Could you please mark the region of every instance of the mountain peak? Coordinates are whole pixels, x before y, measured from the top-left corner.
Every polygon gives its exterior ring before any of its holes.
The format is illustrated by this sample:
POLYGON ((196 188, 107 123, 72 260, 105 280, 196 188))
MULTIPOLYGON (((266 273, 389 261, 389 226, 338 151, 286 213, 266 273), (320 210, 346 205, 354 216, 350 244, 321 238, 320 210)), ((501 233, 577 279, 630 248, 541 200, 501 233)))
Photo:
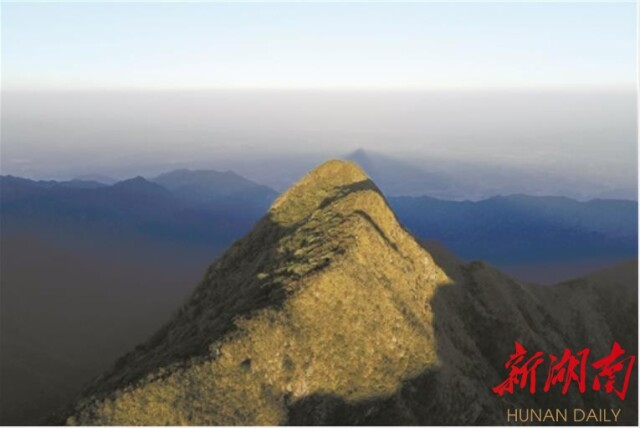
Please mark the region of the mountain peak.
POLYGON ((380 192, 357 165, 343 161, 328 161, 310 172, 274 203, 268 215, 208 268, 203 280, 176 316, 147 342, 117 362, 115 367, 95 384, 67 422, 86 424, 199 424, 214 425, 255 424, 270 425, 287 422, 287 403, 317 394, 330 394, 352 400, 393 393, 403 381, 437 364, 431 308, 426 304, 448 279, 426 251, 400 225, 380 192), (145 411, 153 406, 158 412, 145 411))
POLYGON ((341 160, 330 160, 315 168, 279 197, 273 204, 270 210, 270 214, 274 221, 285 226, 294 224, 309 216, 318 208, 332 199, 339 198, 354 190, 371 190, 379 193, 378 189, 360 167, 353 162, 341 160))
POLYGON ((333 159, 323 163, 309 172, 286 193, 289 193, 303 187, 307 188, 311 185, 315 187, 332 188, 337 188, 343 186, 349 185, 370 179, 366 173, 354 162, 337 159, 333 159))

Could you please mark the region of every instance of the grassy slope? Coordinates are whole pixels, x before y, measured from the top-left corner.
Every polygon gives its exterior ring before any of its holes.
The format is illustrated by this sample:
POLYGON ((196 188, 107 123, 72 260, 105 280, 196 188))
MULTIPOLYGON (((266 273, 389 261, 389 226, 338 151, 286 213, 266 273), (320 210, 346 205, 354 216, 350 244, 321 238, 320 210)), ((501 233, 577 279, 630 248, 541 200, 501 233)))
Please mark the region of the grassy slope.
MULTIPOLYGON (((399 225, 380 193, 361 171, 352 164, 334 161, 320 166, 275 202, 270 214, 211 267, 189 301, 152 339, 121 359, 112 370, 96 381, 70 413, 68 424, 300 424, 355 423, 428 424, 503 423, 506 406, 547 407, 620 405, 608 395, 517 394, 499 399, 489 390, 506 376, 503 365, 517 339, 529 349, 559 354, 566 346, 576 351, 588 346, 602 356, 616 339, 630 352, 637 353, 634 322, 637 326, 637 278, 630 267, 612 280, 611 274, 549 288, 522 285, 481 262, 463 265, 441 253, 432 257, 399 225)), ((628 424, 637 420, 636 397, 630 395, 623 416, 628 424)))
POLYGON ((196 424, 279 423, 285 420, 287 403, 313 393, 332 393, 352 400, 395 391, 403 378, 414 376, 436 362, 430 312, 427 303, 438 285, 448 280, 428 254, 400 227, 380 194, 356 166, 334 161, 319 168, 276 202, 269 216, 246 238, 235 245, 221 260, 212 266, 191 300, 181 310, 177 317, 149 342, 125 358, 93 391, 102 398, 81 403, 70 423, 129 424, 196 424), (108 391, 131 382, 135 384, 113 392, 108 391))

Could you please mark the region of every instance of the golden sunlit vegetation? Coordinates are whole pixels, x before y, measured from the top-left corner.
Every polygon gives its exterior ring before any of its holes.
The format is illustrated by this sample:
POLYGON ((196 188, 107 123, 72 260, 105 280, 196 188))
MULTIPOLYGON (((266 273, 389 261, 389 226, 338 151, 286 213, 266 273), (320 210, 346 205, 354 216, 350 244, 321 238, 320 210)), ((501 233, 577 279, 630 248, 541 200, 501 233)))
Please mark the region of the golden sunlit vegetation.
POLYGON ((275 424, 286 421, 286 405, 310 394, 334 394, 349 401, 393 393, 403 380, 417 375, 437 362, 429 301, 438 285, 447 283, 447 277, 413 238, 399 225, 380 192, 356 165, 340 161, 330 161, 317 168, 275 202, 267 218, 209 269, 207 276, 173 321, 146 344, 120 361, 103 382, 117 387, 116 391, 97 391, 78 405, 76 414, 66 422, 74 424, 275 424))

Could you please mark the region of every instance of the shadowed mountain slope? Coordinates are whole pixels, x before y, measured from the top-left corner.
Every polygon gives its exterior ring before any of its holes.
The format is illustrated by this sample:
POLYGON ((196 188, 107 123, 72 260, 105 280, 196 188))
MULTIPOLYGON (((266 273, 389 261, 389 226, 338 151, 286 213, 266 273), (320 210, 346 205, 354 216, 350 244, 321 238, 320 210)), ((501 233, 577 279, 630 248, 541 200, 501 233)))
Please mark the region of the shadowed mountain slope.
MULTIPOLYGON (((497 397, 490 390, 506 376, 503 365, 518 340, 528 348, 557 354, 567 347, 577 351, 589 345, 597 355, 606 355, 615 339, 629 352, 637 353, 637 279, 631 265, 592 278, 548 288, 522 285, 481 262, 463 265, 442 250, 430 255, 398 222, 379 190, 358 167, 349 162, 330 161, 315 169, 275 201, 267 216, 211 266, 189 300, 151 339, 120 359, 110 371, 93 382, 79 402, 63 416, 68 424, 126 425, 229 424, 505 424, 504 410, 515 405, 540 407, 603 406, 619 405, 610 394, 531 395, 518 390, 513 396, 497 397)), ((622 422, 633 423, 637 418, 636 393, 629 392, 622 422)), ((635 392, 637 376, 629 389, 635 392)))

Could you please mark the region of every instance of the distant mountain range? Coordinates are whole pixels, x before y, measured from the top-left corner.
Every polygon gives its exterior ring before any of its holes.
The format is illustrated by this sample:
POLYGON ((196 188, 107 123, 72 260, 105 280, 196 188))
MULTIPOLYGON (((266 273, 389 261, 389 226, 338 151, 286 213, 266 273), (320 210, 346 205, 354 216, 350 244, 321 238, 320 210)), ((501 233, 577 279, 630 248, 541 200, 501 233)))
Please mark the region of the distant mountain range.
MULTIPOLYGON (((222 249, 247 232, 264 213, 278 194, 274 189, 253 182, 230 171, 194 170, 181 169, 169 172, 150 179, 139 177, 107 185, 94 181, 74 180, 61 182, 51 181, 34 181, 10 176, 0 177, 2 191, 0 211, 6 232, 15 229, 38 230, 44 235, 72 236, 83 226, 90 235, 101 234, 113 237, 115 233, 140 235, 145 238, 202 245, 222 249)), ((638 206, 637 201, 619 200, 595 200, 583 202, 564 197, 509 195, 478 201, 459 201, 443 200, 427 196, 388 196, 388 200, 402 223, 421 239, 438 240, 467 260, 479 259, 488 261, 502 267, 539 263, 588 261, 600 267, 599 262, 609 263, 637 256, 638 206)), ((425 179, 444 189, 445 182, 423 175, 419 171, 387 159, 357 151, 353 156, 367 170, 372 170, 395 182, 407 181, 407 189, 425 179)))
POLYGON ((276 192, 268 187, 259 185, 230 172, 180 170, 158 176, 150 181, 140 176, 108 185, 92 181, 75 180, 63 182, 47 181, 35 181, 9 176, 0 177, 1 199, 0 211, 6 230, 36 230, 46 235, 67 236, 85 228, 84 233, 114 237, 114 233, 137 234, 148 239, 160 239, 205 244, 221 248, 248 231, 263 214, 276 196, 276 192))
POLYGON ((467 260, 486 260, 501 266, 555 261, 596 260, 600 258, 621 259, 637 256, 637 227, 638 205, 636 201, 614 200, 595 200, 587 202, 579 202, 565 197, 537 197, 521 195, 502 196, 476 202, 466 201, 448 201, 427 197, 389 197, 389 202, 401 221, 418 237, 441 241, 457 254, 467 260))
POLYGON ((276 191, 266 186, 259 185, 238 175, 232 171, 221 172, 210 170, 195 170, 181 169, 162 174, 151 180, 174 193, 178 198, 192 204, 206 207, 211 209, 230 208, 244 209, 248 206, 254 206, 265 211, 277 195, 276 191))
MULTIPOLYGON (((353 162, 329 161, 319 166, 279 197, 257 225, 207 268, 200 283, 174 316, 151 336, 117 360, 103 375, 95 378, 74 404, 53 416, 51 422, 84 425, 506 425, 506 408, 550 409, 621 409, 617 425, 638 425, 637 376, 631 376, 624 402, 608 389, 579 393, 577 383, 564 394, 565 377, 543 390, 549 355, 589 348, 591 360, 608 355, 616 342, 622 347, 624 357, 637 354, 637 260, 580 279, 547 287, 521 283, 483 262, 461 263, 442 250, 428 251, 402 227, 376 185, 353 162), (509 383, 508 358, 516 358, 513 367, 524 367, 543 354, 538 375, 523 373, 509 383), (506 391, 495 392, 505 381, 506 391)), ((593 375, 607 377, 610 365, 604 372, 588 371, 589 386, 593 375)), ((633 367, 632 361, 615 359, 623 367, 633 367)), ((570 371, 571 362, 557 370, 570 371)))

